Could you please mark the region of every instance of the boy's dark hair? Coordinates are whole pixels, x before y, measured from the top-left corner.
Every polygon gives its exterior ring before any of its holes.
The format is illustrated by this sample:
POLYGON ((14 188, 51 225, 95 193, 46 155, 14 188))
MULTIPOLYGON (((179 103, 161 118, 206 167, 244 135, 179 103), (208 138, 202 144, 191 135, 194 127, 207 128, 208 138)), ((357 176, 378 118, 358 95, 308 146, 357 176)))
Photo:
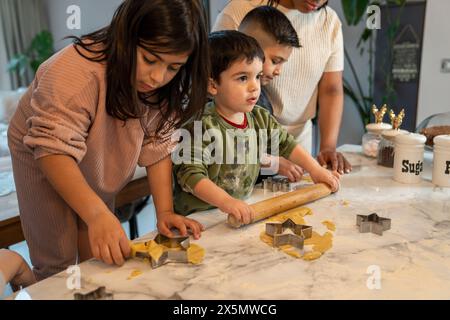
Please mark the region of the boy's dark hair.
POLYGON ((179 126, 190 118, 199 116, 206 101, 207 91, 207 79, 210 73, 208 60, 207 31, 206 16, 202 0, 125 0, 119 5, 109 25, 101 29, 79 37, 73 36, 75 48, 79 54, 89 60, 106 64, 106 80, 107 84, 106 101, 106 109, 108 114, 113 117, 124 121, 139 118, 146 134, 153 137, 165 135, 171 128, 179 126), (138 46, 153 54, 163 53, 172 54, 189 52, 190 54, 186 64, 182 66, 175 76, 169 83, 150 94, 138 92, 136 85, 137 50, 138 46), (161 111, 161 117, 154 134, 147 131, 146 119, 148 109, 157 109, 161 111), (81 52, 80 48, 89 53, 81 52))
POLYGON ((301 47, 297 33, 288 18, 282 12, 271 6, 261 6, 249 11, 242 21, 240 26, 244 26, 248 24, 258 24, 263 31, 271 36, 280 44, 297 48, 301 47))
POLYGON ((211 75, 212 79, 218 82, 220 81, 220 74, 229 68, 235 61, 246 59, 249 64, 256 58, 264 62, 265 59, 264 52, 255 39, 238 31, 230 30, 214 32, 209 35, 210 56, 211 68, 211 75))

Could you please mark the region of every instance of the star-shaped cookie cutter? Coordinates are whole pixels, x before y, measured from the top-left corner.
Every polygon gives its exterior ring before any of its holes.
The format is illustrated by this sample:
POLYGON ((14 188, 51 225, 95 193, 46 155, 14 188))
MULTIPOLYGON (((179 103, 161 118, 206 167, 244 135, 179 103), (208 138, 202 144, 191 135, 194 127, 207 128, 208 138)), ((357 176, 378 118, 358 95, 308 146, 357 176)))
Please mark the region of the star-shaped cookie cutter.
POLYGON ((82 293, 75 293, 74 295, 74 299, 77 300, 113 300, 113 294, 106 291, 106 288, 102 286, 94 290, 84 294, 82 293))
MULTIPOLYGON (((177 236, 170 238, 165 236, 159 233, 154 239, 156 243, 166 247, 166 248, 161 255, 157 260, 150 256, 150 254, 146 251, 136 251, 136 257, 145 259, 149 259, 149 260, 153 269, 161 266, 164 264, 172 262, 181 263, 188 263, 188 259, 187 250, 189 248, 190 244, 189 236, 177 236)), ((147 245, 148 242, 144 243, 147 245)))
POLYGON ((384 231, 391 229, 391 219, 382 217, 380 217, 375 213, 368 215, 357 215, 356 225, 359 227, 359 233, 366 233, 371 232, 378 235, 382 236, 384 231))
POLYGON ((266 223, 266 234, 273 237, 273 241, 274 247, 279 247, 285 245, 291 245, 299 249, 303 249, 305 239, 311 238, 312 234, 312 227, 295 223, 292 219, 288 219, 283 222, 274 222, 266 223), (293 233, 285 233, 286 229, 290 229, 293 233))

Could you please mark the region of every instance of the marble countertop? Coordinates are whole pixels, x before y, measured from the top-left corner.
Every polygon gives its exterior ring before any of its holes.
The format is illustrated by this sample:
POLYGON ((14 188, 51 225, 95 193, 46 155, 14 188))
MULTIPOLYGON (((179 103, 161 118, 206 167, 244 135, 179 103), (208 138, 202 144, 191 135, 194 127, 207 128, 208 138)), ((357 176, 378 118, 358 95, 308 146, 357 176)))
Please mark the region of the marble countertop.
MULTIPOLYGON (((424 178, 419 185, 403 185, 392 180, 392 169, 377 166, 375 159, 364 157, 359 146, 342 147, 355 170, 342 178, 340 192, 307 205, 315 213, 305 218, 306 222, 321 234, 327 230, 320 222, 329 219, 336 224, 333 241, 333 247, 317 260, 309 261, 294 258, 263 243, 258 236, 264 229, 264 221, 236 230, 225 225, 226 216, 215 210, 195 214, 194 218, 202 222, 207 228, 200 240, 192 242, 204 247, 207 253, 201 265, 169 264, 153 270, 147 262, 129 259, 123 267, 109 266, 97 261, 91 260, 80 265, 82 291, 88 291, 103 285, 114 294, 114 299, 355 299, 450 299, 450 189, 436 188, 431 182, 431 153, 426 154, 424 178), (392 228, 380 236, 370 233, 360 233, 355 225, 357 214, 368 214, 374 212, 392 219, 392 228), (128 279, 133 270, 140 270, 142 274, 132 279, 128 279)), ((68 289, 67 284, 71 282, 70 274, 63 272, 26 289, 26 293, 33 299, 73 299, 74 290, 68 289)), ((257 188, 248 202, 253 203, 272 195, 257 188)), ((154 234, 148 234, 145 238, 153 238, 154 234)))

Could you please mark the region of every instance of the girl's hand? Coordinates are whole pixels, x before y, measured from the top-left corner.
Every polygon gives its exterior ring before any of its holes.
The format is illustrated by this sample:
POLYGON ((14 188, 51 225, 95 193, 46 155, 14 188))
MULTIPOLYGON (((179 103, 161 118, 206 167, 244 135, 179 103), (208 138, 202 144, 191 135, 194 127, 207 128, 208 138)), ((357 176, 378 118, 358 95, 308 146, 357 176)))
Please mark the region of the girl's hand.
POLYGON ((325 183, 331 188, 332 192, 337 192, 339 188, 340 184, 339 183, 340 176, 338 172, 336 171, 332 171, 332 172, 322 167, 318 166, 316 170, 315 170, 309 173, 314 183, 325 183))
POLYGON ((227 214, 231 214, 233 216, 239 221, 245 224, 249 224, 253 221, 255 214, 253 208, 243 201, 231 197, 225 201, 219 208, 223 212, 227 214))
POLYGON ((108 210, 104 210, 95 215, 91 220, 87 221, 90 246, 93 254, 95 258, 104 262, 110 265, 115 264, 120 266, 124 264, 125 258, 129 258, 131 249, 129 241, 119 221, 113 213, 108 210))
POLYGON ((193 235, 195 240, 200 239, 201 233, 204 229, 204 226, 198 222, 192 219, 187 218, 181 215, 177 214, 173 212, 168 212, 159 214, 157 220, 157 227, 159 232, 164 235, 171 238, 175 236, 170 229, 174 227, 180 231, 180 235, 184 236, 188 235, 187 229, 189 228, 193 235))

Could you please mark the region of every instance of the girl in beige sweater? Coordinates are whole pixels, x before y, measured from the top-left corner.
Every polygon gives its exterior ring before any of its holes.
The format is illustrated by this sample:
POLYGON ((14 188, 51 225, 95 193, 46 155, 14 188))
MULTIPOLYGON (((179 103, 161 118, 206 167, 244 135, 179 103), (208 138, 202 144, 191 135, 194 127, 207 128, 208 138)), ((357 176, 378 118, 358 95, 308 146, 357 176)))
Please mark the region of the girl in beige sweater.
POLYGON ((22 98, 9 127, 8 135, 23 231, 28 244, 36 278, 40 280, 93 256, 107 263, 121 265, 130 252, 129 242, 118 220, 113 213, 115 196, 132 178, 137 165, 145 167, 156 210, 159 231, 168 236, 172 235, 170 228, 176 227, 184 236, 189 228, 197 239, 203 227, 197 222, 173 213, 170 151, 176 142, 171 140, 172 132, 182 123, 198 113, 205 103, 207 80, 209 74, 206 24, 201 0, 126 0, 118 7, 109 26, 80 38, 74 37, 74 42, 53 56, 40 67, 34 80, 22 98))

